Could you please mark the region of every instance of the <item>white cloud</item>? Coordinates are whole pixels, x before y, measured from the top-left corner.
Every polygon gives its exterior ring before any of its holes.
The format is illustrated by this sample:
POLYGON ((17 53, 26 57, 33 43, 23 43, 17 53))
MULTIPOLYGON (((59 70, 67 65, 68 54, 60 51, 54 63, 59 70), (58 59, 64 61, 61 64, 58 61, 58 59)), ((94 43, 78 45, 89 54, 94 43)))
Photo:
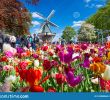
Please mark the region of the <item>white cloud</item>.
POLYGON ((88 3, 92 0, 83 0, 87 3, 88 3))
POLYGON ((86 21, 73 21, 73 23, 72 27, 77 28, 78 28, 86 21))
POLYGON ((97 7, 95 8, 99 8, 103 6, 104 5, 99 4, 95 6, 97 7))
POLYGON ((98 4, 97 5, 92 3, 93 4, 86 4, 85 7, 90 8, 99 8, 103 6, 104 5, 98 4))
POLYGON ((43 17, 42 17, 36 12, 32 12, 32 17, 34 18, 43 19, 43 17))
POLYGON ((36 26, 41 24, 37 21, 32 21, 32 23, 35 27, 36 26))

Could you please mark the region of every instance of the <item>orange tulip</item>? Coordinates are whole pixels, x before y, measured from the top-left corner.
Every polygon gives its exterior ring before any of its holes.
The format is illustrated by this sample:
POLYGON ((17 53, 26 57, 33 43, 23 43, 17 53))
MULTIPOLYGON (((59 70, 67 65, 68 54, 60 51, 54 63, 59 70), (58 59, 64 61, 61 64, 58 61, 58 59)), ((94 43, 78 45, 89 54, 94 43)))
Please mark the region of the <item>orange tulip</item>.
POLYGON ((98 74, 104 73, 106 68, 106 66, 102 63, 94 63, 90 65, 90 70, 98 74))
POLYGON ((30 56, 31 55, 31 51, 27 50, 26 52, 27 56, 30 56))

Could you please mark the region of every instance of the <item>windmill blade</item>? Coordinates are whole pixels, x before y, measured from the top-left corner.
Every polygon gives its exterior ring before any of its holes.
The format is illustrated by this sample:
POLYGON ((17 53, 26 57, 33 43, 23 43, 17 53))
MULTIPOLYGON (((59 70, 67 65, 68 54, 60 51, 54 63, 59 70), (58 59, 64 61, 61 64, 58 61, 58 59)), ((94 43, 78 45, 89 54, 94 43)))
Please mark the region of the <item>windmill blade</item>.
POLYGON ((52 10, 48 17, 47 16, 47 20, 48 20, 54 15, 55 11, 56 10, 52 10))
POLYGON ((52 22, 48 21, 48 22, 51 26, 58 27, 60 27, 52 22))
POLYGON ((47 22, 43 22, 40 27, 40 31, 41 31, 46 23, 47 22))
POLYGON ((35 13, 40 17, 42 17, 40 18, 45 20, 46 18, 41 14, 37 12, 35 13))

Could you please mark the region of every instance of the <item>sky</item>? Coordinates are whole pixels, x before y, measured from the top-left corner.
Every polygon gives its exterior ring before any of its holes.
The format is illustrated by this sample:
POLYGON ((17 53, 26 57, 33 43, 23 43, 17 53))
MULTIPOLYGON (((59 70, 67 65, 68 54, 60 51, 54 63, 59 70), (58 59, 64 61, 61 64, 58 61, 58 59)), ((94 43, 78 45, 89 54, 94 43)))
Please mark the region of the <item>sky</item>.
MULTIPOLYGON (((72 26, 75 30, 79 29, 82 23, 90 16, 96 12, 99 8, 104 6, 105 4, 105 0, 40 0, 38 4, 34 6, 32 5, 26 4, 25 2, 25 5, 31 13, 32 15, 32 22, 33 26, 30 29, 31 34, 35 33, 39 33, 38 32, 40 28, 40 26, 43 21, 42 17, 39 16, 36 12, 40 13, 41 14, 46 17, 49 15, 52 10, 55 10, 55 14, 54 15, 50 20, 51 21, 59 26, 58 28, 52 27, 51 28, 52 32, 57 34, 56 35, 55 40, 57 40, 62 34, 62 32, 66 26, 72 26)), ((23 0, 22 1, 23 3, 23 0)))

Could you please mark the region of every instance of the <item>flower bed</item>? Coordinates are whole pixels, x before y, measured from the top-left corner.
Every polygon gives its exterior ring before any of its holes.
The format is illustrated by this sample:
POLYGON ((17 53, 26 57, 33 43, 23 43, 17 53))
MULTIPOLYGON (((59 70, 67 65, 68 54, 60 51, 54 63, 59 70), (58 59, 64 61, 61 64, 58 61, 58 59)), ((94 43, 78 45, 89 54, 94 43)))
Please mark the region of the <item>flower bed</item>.
POLYGON ((84 44, 66 45, 65 46, 50 44, 52 45, 45 45, 41 47, 37 48, 36 52, 31 49, 24 48, 20 48, 20 47, 15 49, 13 48, 8 44, 4 44, 3 47, 3 51, 0 55, 0 91, 3 92, 19 92, 17 91, 26 92, 103 92, 101 91, 109 92, 110 90, 110 43, 105 44, 107 45, 102 46, 98 44, 92 44, 82 43, 84 44))

